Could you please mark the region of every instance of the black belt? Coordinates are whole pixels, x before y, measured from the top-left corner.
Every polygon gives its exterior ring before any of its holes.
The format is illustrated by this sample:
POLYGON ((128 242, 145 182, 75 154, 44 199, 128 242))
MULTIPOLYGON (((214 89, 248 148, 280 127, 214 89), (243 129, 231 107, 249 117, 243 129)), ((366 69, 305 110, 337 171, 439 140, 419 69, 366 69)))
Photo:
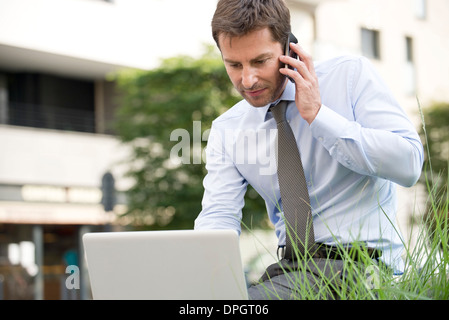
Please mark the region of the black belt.
MULTIPOLYGON (((367 258, 373 259, 377 260, 382 254, 382 250, 358 244, 356 245, 339 246, 335 246, 317 243, 315 248, 311 249, 310 253, 312 258, 325 259, 330 259, 339 260, 350 259, 354 261, 360 261, 367 258)), ((279 245, 277 252, 278 258, 279 260, 283 259, 285 247, 279 245)))

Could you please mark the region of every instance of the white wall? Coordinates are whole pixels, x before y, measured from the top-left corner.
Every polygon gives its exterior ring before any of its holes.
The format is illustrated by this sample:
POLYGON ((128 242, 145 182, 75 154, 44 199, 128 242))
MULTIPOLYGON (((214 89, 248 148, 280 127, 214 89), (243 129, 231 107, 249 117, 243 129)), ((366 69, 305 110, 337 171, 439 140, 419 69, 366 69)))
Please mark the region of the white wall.
POLYGON ((120 164, 129 154, 129 150, 118 142, 117 138, 110 136, 95 134, 69 132, 9 126, 0 126, 0 182, 8 184, 69 186, 80 187, 100 187, 103 174, 109 169, 116 176, 116 189, 123 190, 128 188, 130 182, 123 178, 125 167, 120 164))

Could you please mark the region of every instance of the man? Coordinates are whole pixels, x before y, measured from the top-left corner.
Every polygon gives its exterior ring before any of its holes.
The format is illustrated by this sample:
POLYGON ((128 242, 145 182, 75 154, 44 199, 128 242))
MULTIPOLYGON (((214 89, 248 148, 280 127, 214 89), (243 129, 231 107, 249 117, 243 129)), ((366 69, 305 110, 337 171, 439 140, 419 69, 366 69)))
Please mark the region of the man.
MULTIPOLYGON (((276 122, 269 107, 278 100, 288 100, 287 119, 294 133, 300 153, 310 199, 316 244, 350 246, 356 242, 381 251, 380 261, 396 272, 401 272, 404 267, 401 257, 403 246, 395 220, 396 200, 395 184, 410 186, 415 184, 420 175, 423 161, 423 148, 416 130, 367 59, 359 57, 340 57, 315 65, 309 55, 297 44, 290 43, 290 49, 298 55, 299 60, 284 55, 284 48, 291 30, 289 10, 281 0, 219 0, 212 22, 212 32, 223 59, 230 80, 244 99, 215 120, 212 125, 207 148, 207 174, 204 180, 203 208, 195 222, 195 229, 234 229, 239 232, 246 188, 249 183, 265 199, 268 216, 273 224, 281 248, 286 244, 286 230, 276 170, 276 122), (286 63, 295 69, 285 68, 286 63)), ((281 274, 249 289, 250 299, 274 298, 293 298, 297 292, 286 274, 281 274)), ((316 286, 315 276, 305 275, 301 281, 315 281, 311 286, 316 286)))

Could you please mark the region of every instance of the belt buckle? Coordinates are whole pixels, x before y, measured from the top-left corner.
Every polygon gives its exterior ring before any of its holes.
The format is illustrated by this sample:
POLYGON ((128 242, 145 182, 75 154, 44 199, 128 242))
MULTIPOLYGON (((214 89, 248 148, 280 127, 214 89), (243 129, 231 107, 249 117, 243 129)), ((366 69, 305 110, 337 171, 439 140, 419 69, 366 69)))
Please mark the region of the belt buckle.
POLYGON ((285 255, 285 246, 278 246, 277 251, 277 256, 278 260, 280 260, 284 259, 285 255))

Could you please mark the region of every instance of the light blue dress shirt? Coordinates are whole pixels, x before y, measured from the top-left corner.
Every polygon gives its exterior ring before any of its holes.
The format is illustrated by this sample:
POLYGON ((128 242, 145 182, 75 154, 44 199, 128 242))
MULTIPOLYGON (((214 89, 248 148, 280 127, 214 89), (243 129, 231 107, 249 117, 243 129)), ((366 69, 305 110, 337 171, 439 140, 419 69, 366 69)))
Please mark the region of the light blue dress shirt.
MULTIPOLYGON (((356 241, 365 241, 367 245, 383 250, 382 260, 399 272, 403 270, 404 266, 401 256, 403 245, 396 221, 396 184, 408 187, 414 185, 420 176, 423 160, 423 147, 415 128, 369 61, 362 57, 345 56, 332 59, 315 65, 315 69, 319 82, 322 106, 314 121, 309 125, 300 115, 295 105, 295 85, 289 81, 280 99, 291 101, 286 114, 298 143, 310 196, 316 241, 328 244, 342 243, 346 244, 356 241)), ((273 223, 279 245, 285 245, 285 227, 282 215, 282 205, 276 171, 276 124, 267 106, 254 108, 243 99, 213 122, 206 150, 206 168, 208 172, 203 182, 205 190, 202 205, 202 210, 195 222, 195 229, 234 229, 241 233, 241 220, 245 194, 248 182, 264 198, 269 219, 273 223)))

